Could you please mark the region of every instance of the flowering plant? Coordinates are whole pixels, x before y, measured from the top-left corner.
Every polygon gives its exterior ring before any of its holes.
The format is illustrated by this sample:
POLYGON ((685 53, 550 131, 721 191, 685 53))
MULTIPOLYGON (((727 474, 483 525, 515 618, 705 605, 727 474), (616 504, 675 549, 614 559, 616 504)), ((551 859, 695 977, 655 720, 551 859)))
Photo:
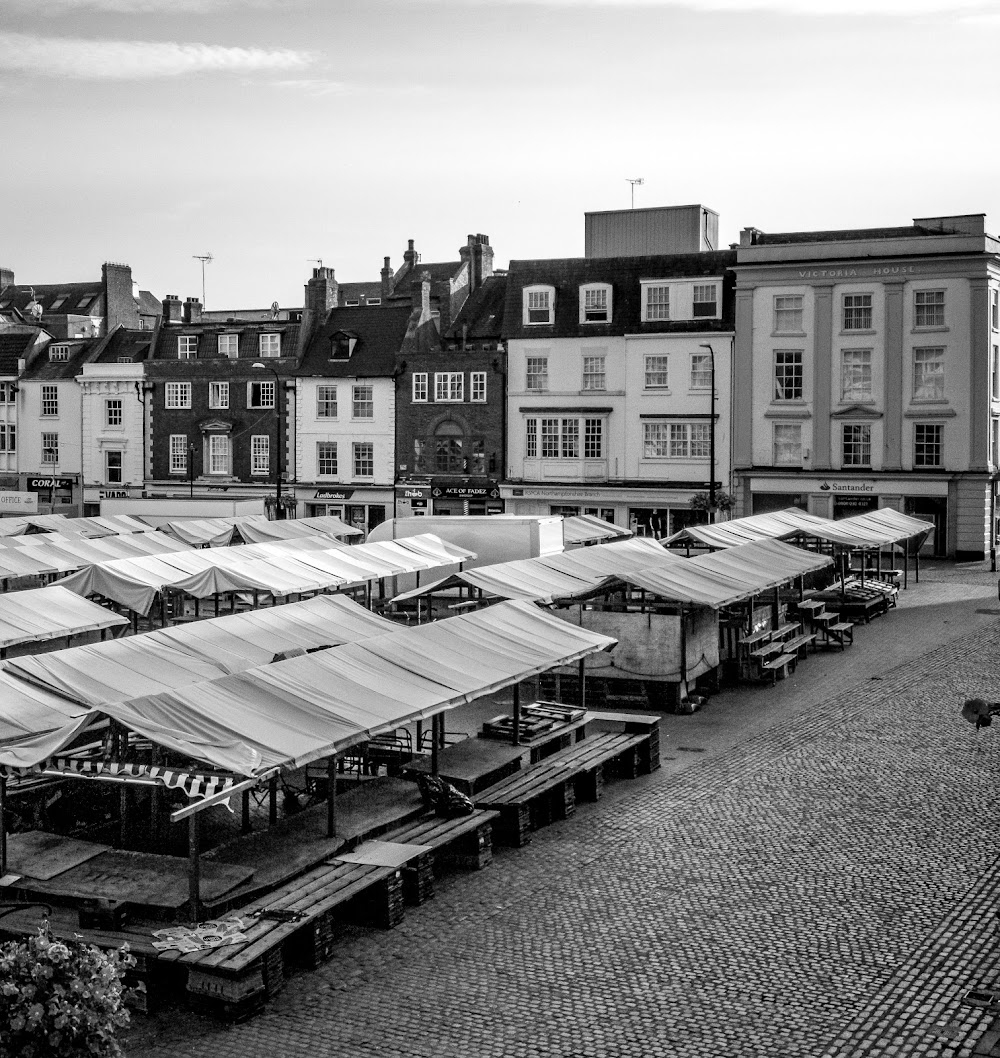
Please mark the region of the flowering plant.
POLYGON ((0 1054, 31 1058, 120 1058, 124 1054, 115 1036, 116 1030, 130 1024, 125 1002, 131 992, 122 983, 123 972, 136 964, 126 944, 119 951, 106 952, 77 938, 66 942, 53 937, 47 921, 33 937, 0 945, 0 1054))

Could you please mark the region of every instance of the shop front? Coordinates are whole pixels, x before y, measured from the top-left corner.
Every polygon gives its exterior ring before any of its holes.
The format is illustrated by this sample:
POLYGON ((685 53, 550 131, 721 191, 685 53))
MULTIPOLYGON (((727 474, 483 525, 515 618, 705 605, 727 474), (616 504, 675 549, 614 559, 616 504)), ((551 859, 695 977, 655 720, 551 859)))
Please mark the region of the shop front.
POLYGON ((83 517, 96 517, 100 515, 101 500, 110 500, 139 498, 143 496, 143 485, 132 486, 127 484, 119 487, 111 486, 87 485, 83 486, 83 517))
POLYGON ((508 513, 519 515, 590 515, 632 530, 636 535, 661 538, 688 526, 706 521, 706 512, 692 509, 691 502, 696 493, 705 489, 698 482, 684 488, 589 487, 552 485, 544 486, 502 485, 501 490, 508 513))
POLYGON ((73 517, 81 517, 84 500, 79 474, 71 474, 56 476, 43 476, 21 475, 21 490, 37 494, 38 514, 58 513, 73 517))
POLYGON ((342 487, 310 488, 296 487, 296 498, 304 517, 318 517, 329 516, 336 517, 365 534, 391 516, 395 499, 391 488, 342 487))
POLYGON ((495 480, 483 478, 453 479, 431 479, 429 485, 422 487, 420 497, 409 497, 411 508, 415 502, 425 502, 424 513, 436 515, 471 516, 484 516, 504 513, 505 505, 501 497, 500 488, 495 480))
POLYGON ((955 527, 949 525, 950 511, 956 510, 957 482, 952 475, 926 476, 890 476, 856 477, 834 473, 826 477, 808 477, 787 475, 759 476, 744 479, 748 487, 743 509, 754 514, 766 513, 792 507, 798 507, 815 516, 837 520, 886 507, 935 523, 935 530, 922 547, 921 554, 942 557, 954 552, 954 542, 949 546, 949 538, 954 539, 955 527))

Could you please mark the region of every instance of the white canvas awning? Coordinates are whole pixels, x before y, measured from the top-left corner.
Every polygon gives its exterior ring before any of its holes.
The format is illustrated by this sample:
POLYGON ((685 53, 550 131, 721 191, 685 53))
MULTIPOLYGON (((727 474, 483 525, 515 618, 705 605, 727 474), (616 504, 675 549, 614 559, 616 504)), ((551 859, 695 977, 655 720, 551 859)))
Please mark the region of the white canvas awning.
POLYGON ((0 650, 28 642, 40 642, 77 634, 126 625, 126 618, 58 586, 42 588, 0 595, 0 650))
POLYGON ((670 536, 664 543, 694 542, 714 549, 731 547, 764 539, 813 538, 844 547, 855 548, 871 548, 880 546, 885 540, 881 533, 866 533, 860 527, 846 524, 850 519, 837 521, 818 517, 796 508, 788 508, 781 511, 739 518, 724 522, 690 526, 670 536))
POLYGON ((627 538, 633 536, 632 531, 621 527, 593 515, 565 516, 563 523, 564 547, 573 548, 602 541, 627 538))
POLYGON ((345 523, 339 518, 325 516, 309 518, 271 521, 256 519, 237 522, 238 531, 248 543, 253 543, 309 537, 330 538, 349 538, 363 536, 363 532, 345 523))

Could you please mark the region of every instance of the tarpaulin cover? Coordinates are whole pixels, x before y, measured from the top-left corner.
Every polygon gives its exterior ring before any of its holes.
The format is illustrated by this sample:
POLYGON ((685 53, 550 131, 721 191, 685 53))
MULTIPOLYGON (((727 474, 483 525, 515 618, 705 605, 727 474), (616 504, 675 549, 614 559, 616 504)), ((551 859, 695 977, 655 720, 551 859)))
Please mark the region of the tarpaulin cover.
POLYGON ((254 543, 314 536, 331 538, 362 536, 363 532, 334 517, 317 517, 308 519, 264 521, 258 520, 244 520, 237 523, 238 531, 248 543, 254 543))
POLYGON ((891 508, 883 508, 850 517, 837 522, 838 526, 850 526, 862 532, 872 534, 879 533, 884 534, 887 539, 894 543, 915 539, 922 543, 935 527, 933 523, 903 514, 891 508))
POLYGON ((43 588, 0 595, 0 647, 4 648, 27 642, 38 642, 127 624, 128 620, 59 586, 51 586, 43 588))
MULTIPOLYGON (((304 602, 221 617, 150 632, 111 642, 99 643, 9 660, 5 671, 91 707, 213 679, 270 663, 275 654, 300 647, 307 650, 337 645, 391 632, 396 626, 345 597, 321 596, 304 602)), ((6 712, 6 706, 0 702, 0 712, 6 712)))
POLYGON ((228 546, 232 541, 235 534, 235 525, 238 519, 233 517, 221 517, 217 518, 193 519, 180 519, 162 524, 158 530, 197 548, 208 544, 213 547, 228 546))
POLYGON ((149 531, 150 527, 147 523, 133 517, 124 515, 84 518, 67 518, 62 515, 53 514, 49 515, 32 515, 8 521, 4 519, 0 531, 0 535, 9 535, 13 532, 53 532, 91 537, 102 537, 110 535, 149 531), (15 530, 12 525, 13 522, 21 523, 21 527, 15 530))
MULTIPOLYGON (((544 613, 531 603, 506 602, 489 609, 414 628, 396 628, 380 636, 164 693, 104 706, 100 711, 162 746, 233 773, 251 775, 273 766, 300 766, 416 719, 424 719, 552 668, 613 647, 616 640, 574 626, 544 613)), ((12 762, 0 746, 0 764, 22 766, 40 763, 44 756, 28 762, 22 752, 12 762)), ((49 755, 61 748, 50 740, 45 747, 49 755)), ((67 726, 66 743, 76 733, 67 726)))
POLYGON ((759 540, 798 537, 812 537, 847 547, 876 547, 885 541, 881 534, 867 534, 856 527, 844 527, 844 521, 835 521, 811 515, 795 507, 779 511, 710 524, 689 526, 667 538, 666 543, 693 541, 712 548, 725 548, 759 540))
POLYGON ((563 529, 564 547, 576 547, 598 541, 627 538, 633 535, 631 531, 608 522, 598 517, 590 515, 566 516, 563 521, 563 529))
POLYGON ((621 579, 665 600, 693 606, 702 606, 718 609, 794 580, 799 576, 831 566, 833 562, 829 556, 807 551, 777 540, 763 540, 634 573, 623 574, 621 579))
POLYGON ((72 532, 66 528, 71 520, 60 514, 51 514, 49 515, 36 515, 11 518, 0 518, 0 535, 4 536, 25 534, 32 528, 45 529, 51 527, 56 531, 72 532))
POLYGON ((415 537, 410 540, 426 542, 422 552, 412 544, 408 547, 399 542, 363 544, 348 548, 331 547, 328 552, 296 551, 283 542, 206 549, 194 548, 175 553, 111 561, 89 567, 59 582, 80 595, 99 594, 144 615, 148 614, 159 592, 168 588, 204 599, 220 592, 257 591, 280 597, 340 588, 399 574, 437 568, 457 561, 449 552, 462 550, 449 547, 446 552, 437 538, 415 537), (434 558, 435 548, 443 557, 434 558))

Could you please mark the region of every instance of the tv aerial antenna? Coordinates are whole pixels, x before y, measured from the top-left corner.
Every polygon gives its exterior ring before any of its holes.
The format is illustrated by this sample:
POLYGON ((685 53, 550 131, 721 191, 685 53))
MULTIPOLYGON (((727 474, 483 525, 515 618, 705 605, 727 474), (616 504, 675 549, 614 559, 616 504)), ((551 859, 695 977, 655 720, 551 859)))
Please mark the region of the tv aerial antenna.
POLYGON ((321 270, 323 267, 323 258, 318 258, 316 259, 307 259, 307 263, 316 263, 321 270))
POLYGON ((207 307, 207 303, 205 287, 205 267, 207 263, 211 263, 214 259, 212 253, 208 252, 202 255, 192 255, 193 259, 198 259, 201 263, 202 285, 203 296, 202 303, 203 308, 207 307))
POLYGON ((634 208, 634 191, 636 185, 642 185, 644 182, 644 178, 626 178, 626 180, 631 186, 631 208, 634 208))

